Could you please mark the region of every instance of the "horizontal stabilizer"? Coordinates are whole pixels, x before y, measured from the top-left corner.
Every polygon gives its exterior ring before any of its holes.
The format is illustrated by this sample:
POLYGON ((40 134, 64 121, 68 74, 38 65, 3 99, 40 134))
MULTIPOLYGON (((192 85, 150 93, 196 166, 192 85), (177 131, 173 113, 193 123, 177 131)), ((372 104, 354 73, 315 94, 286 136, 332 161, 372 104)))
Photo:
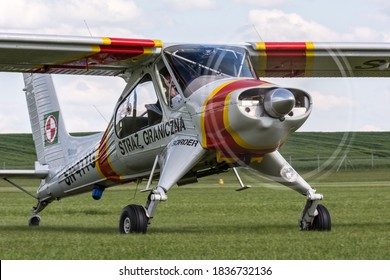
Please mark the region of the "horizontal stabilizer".
POLYGON ((35 168, 33 171, 32 169, 28 170, 0 170, 0 178, 19 178, 42 179, 46 178, 49 173, 49 169, 47 167, 36 162, 35 164, 35 168))
POLYGON ((0 170, 0 178, 30 178, 43 179, 48 175, 48 171, 25 170, 24 170, 0 170))

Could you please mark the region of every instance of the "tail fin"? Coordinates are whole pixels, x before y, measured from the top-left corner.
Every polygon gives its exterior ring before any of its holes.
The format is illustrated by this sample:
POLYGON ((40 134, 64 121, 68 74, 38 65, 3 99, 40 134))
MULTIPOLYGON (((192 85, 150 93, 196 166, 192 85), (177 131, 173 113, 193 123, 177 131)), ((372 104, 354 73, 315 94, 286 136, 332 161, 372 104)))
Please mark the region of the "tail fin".
POLYGON ((66 129, 51 76, 46 74, 24 74, 25 91, 33 138, 35 145, 38 161, 42 165, 47 165, 51 168, 62 166, 73 160, 82 151, 79 151, 97 140, 96 135, 84 137, 73 137, 69 135, 66 129))

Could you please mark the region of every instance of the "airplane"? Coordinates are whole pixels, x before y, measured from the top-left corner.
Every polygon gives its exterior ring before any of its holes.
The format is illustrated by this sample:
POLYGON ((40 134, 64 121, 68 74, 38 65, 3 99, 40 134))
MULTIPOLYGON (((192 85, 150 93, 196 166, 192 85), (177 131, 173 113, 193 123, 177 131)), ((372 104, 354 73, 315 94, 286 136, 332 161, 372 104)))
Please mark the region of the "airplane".
POLYGON ((126 205, 119 216, 119 233, 146 233, 155 215, 159 203, 167 201, 168 193, 173 186, 197 182, 198 178, 232 170, 238 181, 238 192, 251 188, 241 180, 239 167, 248 167, 304 196, 306 203, 299 217, 298 226, 300 230, 331 231, 331 216, 321 201, 324 197, 299 175, 280 153, 279 149, 291 134, 301 127, 308 118, 313 108, 312 96, 304 90, 279 86, 262 79, 270 77, 300 78, 298 77, 389 77, 390 43, 324 43, 302 42, 256 42, 237 44, 187 44, 163 43, 159 40, 121 38, 20 34, 0 34, 0 72, 23 72, 26 97, 37 159, 33 170, 0 170, 0 177, 35 198, 38 203, 32 209, 28 222, 30 226, 39 226, 41 219, 39 213, 53 201, 90 191, 94 200, 100 200, 105 189, 130 182, 146 183, 144 192, 150 192, 145 205, 126 205), (127 84, 119 97, 106 131, 76 138, 67 132, 52 80, 52 74, 94 75, 122 77, 127 84), (41 179, 36 195, 32 194, 11 180, 20 177, 41 179), (156 187, 151 186, 153 179, 157 181, 156 187))

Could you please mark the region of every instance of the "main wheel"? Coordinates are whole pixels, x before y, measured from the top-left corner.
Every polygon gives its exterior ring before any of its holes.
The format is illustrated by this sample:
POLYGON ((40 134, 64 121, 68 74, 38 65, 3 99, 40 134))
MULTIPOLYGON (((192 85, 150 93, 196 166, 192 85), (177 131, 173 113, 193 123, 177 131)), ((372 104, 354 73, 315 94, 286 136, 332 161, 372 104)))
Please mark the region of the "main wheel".
POLYGON ((144 207, 143 207, 139 205, 127 205, 129 206, 124 207, 120 216, 119 227, 120 234, 121 233, 125 234, 134 233, 146 233, 148 224, 148 218, 145 211, 144 207))
POLYGON ((331 220, 330 215, 326 207, 320 204, 317 207, 317 209, 318 215, 314 218, 312 226, 310 228, 311 230, 324 231, 330 231, 331 229, 331 220))

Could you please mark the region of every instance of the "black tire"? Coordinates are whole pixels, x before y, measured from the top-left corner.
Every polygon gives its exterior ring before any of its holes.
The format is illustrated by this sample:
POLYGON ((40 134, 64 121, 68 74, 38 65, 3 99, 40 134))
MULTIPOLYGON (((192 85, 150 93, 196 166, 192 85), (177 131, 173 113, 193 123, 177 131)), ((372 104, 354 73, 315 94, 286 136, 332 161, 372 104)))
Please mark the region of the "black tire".
POLYGON ((320 204, 317 207, 318 215, 314 217, 313 223, 310 229, 312 230, 323 231, 330 231, 331 229, 331 220, 330 215, 326 207, 320 204))
POLYGON ((41 220, 40 216, 36 215, 32 216, 31 216, 28 221, 29 226, 34 226, 32 227, 39 226, 41 220))
POLYGON ((135 233, 146 233, 148 224, 148 218, 146 215, 145 209, 142 206, 138 205, 129 205, 125 207, 124 207, 120 216, 119 227, 119 229, 120 233, 124 234, 135 233))

